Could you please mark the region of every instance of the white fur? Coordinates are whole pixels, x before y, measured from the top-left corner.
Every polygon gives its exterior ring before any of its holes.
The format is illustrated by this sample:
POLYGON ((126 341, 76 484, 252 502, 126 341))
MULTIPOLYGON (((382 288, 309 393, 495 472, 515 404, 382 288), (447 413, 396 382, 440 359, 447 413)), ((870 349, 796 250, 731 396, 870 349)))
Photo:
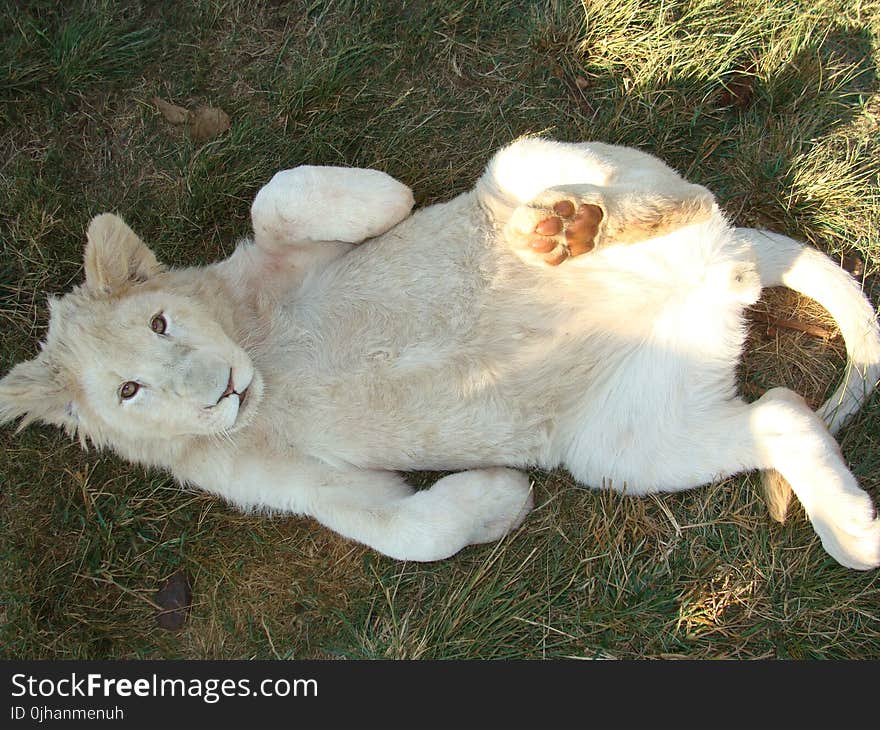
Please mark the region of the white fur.
MULTIPOLYGON (((53 312, 48 343, 37 360, 17 366, 0 384, 0 419, 40 417, 110 444, 129 459, 167 467, 179 478, 221 495, 239 506, 310 514, 341 533, 400 559, 431 560, 449 556, 467 544, 495 540, 520 523, 532 503, 526 478, 507 467, 567 468, 580 482, 641 494, 685 489, 749 469, 776 469, 791 483, 829 554, 845 565, 862 570, 880 565, 880 525, 823 421, 791 391, 776 389, 749 406, 735 394, 735 369, 744 338, 743 312, 764 286, 785 283, 821 301, 840 322, 855 372, 821 412, 834 429, 856 410, 880 374, 880 338, 872 310, 848 276, 822 256, 782 236, 731 228, 704 189, 689 184, 656 159, 637 151, 600 144, 572 145, 526 139, 498 153, 473 191, 400 220, 413 203, 409 189, 374 172, 309 169, 280 172, 258 195, 252 211, 256 240, 243 242, 229 260, 201 269, 151 273, 148 280, 89 287, 90 270, 123 272, 105 246, 94 253, 86 286, 66 297, 66 311, 53 312), (191 434, 143 436, 151 415, 110 413, 95 391, 132 376, 123 351, 135 346, 140 361, 151 357, 139 328, 159 305, 187 333, 224 331, 189 354, 204 361, 203 348, 232 361, 244 349, 258 390, 220 437, 191 434), (551 268, 532 255, 511 230, 511 220, 534 219, 535 199, 545 212, 553 201, 591 202, 605 212, 595 251, 551 268), (68 344, 74 330, 118 333, 118 348, 101 338, 108 351, 97 358, 68 344), (395 472, 410 469, 462 470, 415 494, 395 472), (359 248, 349 244, 380 232, 384 225, 395 227, 359 248)), ((169 378, 156 392, 152 409, 170 415, 177 405, 214 389, 169 378)), ((150 269, 156 263, 132 233, 112 228, 127 257, 150 269)))
POLYGON ((386 231, 409 214, 414 202, 410 189, 385 173, 376 170, 353 168, 301 166, 294 169, 279 172, 258 193, 252 205, 255 234, 266 248, 277 247, 309 241, 334 241, 357 243, 386 231), (377 200, 381 200, 385 205, 376 206, 377 200))

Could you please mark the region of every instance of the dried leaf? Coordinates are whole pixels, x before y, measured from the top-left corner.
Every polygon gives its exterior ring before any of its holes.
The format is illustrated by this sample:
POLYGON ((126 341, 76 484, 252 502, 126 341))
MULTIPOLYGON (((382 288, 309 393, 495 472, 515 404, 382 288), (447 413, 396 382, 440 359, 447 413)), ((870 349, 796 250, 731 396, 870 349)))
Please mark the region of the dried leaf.
POLYGON ((742 110, 747 109, 753 103, 755 78, 752 65, 744 69, 736 71, 726 80, 724 87, 717 96, 717 103, 719 107, 727 107, 734 106, 742 110))
POLYGON ((222 109, 205 106, 201 106, 190 115, 189 124, 190 135, 195 142, 199 143, 204 142, 221 134, 230 128, 230 118, 222 109))
POLYGON ((158 625, 162 628, 174 631, 181 629, 185 623, 192 600, 192 594, 188 578, 185 570, 181 569, 172 575, 155 594, 154 601, 161 609, 156 616, 158 625))
POLYGON ((154 97, 152 101, 168 122, 175 124, 183 124, 189 119, 189 112, 184 108, 173 104, 158 97, 154 97))
POLYGON ((563 75, 562 79, 573 99, 580 109, 582 113, 590 118, 595 118, 597 111, 587 98, 586 93, 590 86, 589 81, 583 77, 579 76, 573 80, 563 75))
POLYGON ((865 272, 864 260, 854 255, 850 256, 848 255, 843 257, 842 262, 842 267, 854 277, 858 279, 862 278, 865 272))

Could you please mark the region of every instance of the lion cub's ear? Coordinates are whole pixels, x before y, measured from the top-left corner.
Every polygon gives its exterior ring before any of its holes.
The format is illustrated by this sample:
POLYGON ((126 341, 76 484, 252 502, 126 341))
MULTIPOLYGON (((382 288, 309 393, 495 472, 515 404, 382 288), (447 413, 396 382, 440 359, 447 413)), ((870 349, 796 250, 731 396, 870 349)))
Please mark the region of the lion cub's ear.
POLYGON ((7 375, 0 380, 0 424, 22 417, 18 430, 37 420, 50 424, 63 427, 68 433, 72 433, 78 421, 75 408, 59 374, 47 363, 44 353, 34 359, 17 364, 7 375))
POLYGON ((134 283, 145 281, 164 269, 153 253, 127 225, 121 218, 108 212, 97 216, 92 220, 88 228, 84 262, 86 278, 86 286, 93 291, 111 295, 134 283))

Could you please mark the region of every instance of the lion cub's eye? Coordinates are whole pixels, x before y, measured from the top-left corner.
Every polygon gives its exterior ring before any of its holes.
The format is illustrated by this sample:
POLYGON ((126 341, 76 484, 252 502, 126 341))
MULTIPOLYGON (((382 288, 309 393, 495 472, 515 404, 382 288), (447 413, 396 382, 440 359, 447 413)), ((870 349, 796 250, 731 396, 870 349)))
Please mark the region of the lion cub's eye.
POLYGON ((162 313, 160 313, 153 316, 150 322, 150 327, 152 331, 158 334, 164 334, 167 328, 167 321, 162 313))
POLYGON ((140 385, 134 381, 127 381, 120 386, 119 394, 121 398, 126 400, 131 398, 138 392, 140 385))

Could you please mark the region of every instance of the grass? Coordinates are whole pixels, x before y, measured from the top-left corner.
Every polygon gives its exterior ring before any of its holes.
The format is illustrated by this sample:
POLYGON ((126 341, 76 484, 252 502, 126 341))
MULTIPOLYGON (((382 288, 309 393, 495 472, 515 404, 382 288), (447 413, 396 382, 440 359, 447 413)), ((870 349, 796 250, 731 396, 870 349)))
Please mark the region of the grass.
MULTIPOLYGON (((602 3, 496 0, 271 3, 216 0, 171 4, 81 1, 23 3, 0 19, 0 320, 4 332, 0 371, 33 354, 46 325, 46 294, 63 292, 80 279, 85 226, 92 215, 109 209, 121 213, 170 264, 201 264, 230 252, 236 238, 248 234, 249 201, 276 170, 302 163, 374 166, 412 185, 421 205, 446 198, 468 188, 493 150, 526 132, 635 145, 660 155, 695 181, 709 186, 738 224, 766 226, 812 243, 839 260, 862 259, 864 287, 875 302, 880 251, 880 84, 877 77, 880 5, 876 0, 606 0, 602 3), (156 95, 182 105, 212 104, 232 117, 230 133, 196 146, 181 127, 169 126, 148 101, 156 95)), ((769 521, 752 474, 684 494, 639 500, 577 488, 565 473, 534 473, 538 509, 518 532, 498 545, 470 548, 442 564, 400 564, 344 540, 306 519, 243 516, 205 495, 180 491, 165 475, 130 466, 105 453, 85 453, 51 428, 0 431, 0 656, 25 658, 508 658, 589 657, 880 658, 880 574, 846 571, 826 555, 798 507, 783 526, 769 521), (156 629, 152 597, 164 578, 182 567, 190 574, 195 606, 179 634, 156 629)), ((795 387, 817 403, 831 390, 844 365, 840 342, 754 325, 742 371, 743 389, 751 398, 779 383, 795 387)), ((876 396, 840 437, 845 456, 866 489, 880 502, 880 404, 876 396)), ((823 311, 798 297, 770 292, 760 304, 766 310, 833 328, 823 311)))

